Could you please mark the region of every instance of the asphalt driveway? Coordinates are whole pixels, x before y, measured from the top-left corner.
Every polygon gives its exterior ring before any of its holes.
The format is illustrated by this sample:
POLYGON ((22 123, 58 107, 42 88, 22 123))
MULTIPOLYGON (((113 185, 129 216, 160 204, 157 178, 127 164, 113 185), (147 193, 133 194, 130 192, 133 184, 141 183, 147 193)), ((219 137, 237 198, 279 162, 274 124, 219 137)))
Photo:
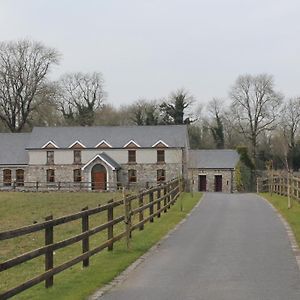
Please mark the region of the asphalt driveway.
POLYGON ((248 194, 223 194, 211 193, 205 195, 200 205, 183 225, 161 244, 158 250, 149 257, 133 271, 125 281, 99 299, 104 300, 141 300, 145 299, 165 300, 174 299, 187 300, 192 299, 215 300, 300 300, 300 273, 284 227, 282 223, 269 205, 256 195, 248 194))

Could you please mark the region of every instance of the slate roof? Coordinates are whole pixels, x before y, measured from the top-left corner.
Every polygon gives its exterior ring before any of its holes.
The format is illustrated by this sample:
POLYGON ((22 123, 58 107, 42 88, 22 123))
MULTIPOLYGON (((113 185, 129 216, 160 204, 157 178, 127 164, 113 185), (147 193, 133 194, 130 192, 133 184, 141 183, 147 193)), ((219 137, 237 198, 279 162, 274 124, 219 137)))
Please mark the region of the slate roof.
POLYGON ((24 165, 28 164, 28 155, 25 149, 30 137, 30 133, 0 133, 0 165, 24 165))
POLYGON ((162 140, 170 147, 177 147, 182 148, 187 146, 188 140, 187 127, 184 125, 163 125, 159 126, 104 126, 82 127, 35 127, 32 132, 30 138, 27 148, 30 149, 39 149, 49 141, 53 141, 59 148, 67 148, 77 140, 84 144, 86 148, 94 148, 100 141, 104 140, 114 148, 123 148, 123 146, 131 140, 133 140, 142 147, 152 147, 158 140, 162 140))
POLYGON ((101 157, 101 158, 112 166, 117 170, 121 169, 121 166, 113 159, 108 155, 105 153, 103 152, 98 155, 101 157))
POLYGON ((105 153, 103 152, 97 155, 91 160, 82 167, 82 169, 84 169, 90 165, 93 162, 97 159, 99 159, 105 162, 105 163, 110 165, 113 169, 117 170, 121 169, 121 166, 113 159, 108 155, 105 153))
POLYGON ((189 150, 189 168, 210 169, 234 169, 239 161, 239 154, 234 150, 189 150))

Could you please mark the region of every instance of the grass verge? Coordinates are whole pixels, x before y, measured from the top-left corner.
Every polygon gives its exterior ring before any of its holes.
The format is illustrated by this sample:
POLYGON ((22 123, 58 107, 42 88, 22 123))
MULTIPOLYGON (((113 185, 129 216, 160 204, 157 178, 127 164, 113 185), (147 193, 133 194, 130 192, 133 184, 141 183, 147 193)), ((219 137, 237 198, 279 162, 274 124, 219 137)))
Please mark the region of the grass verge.
POLYGON ((194 193, 193 197, 189 193, 184 193, 181 197, 171 209, 159 219, 156 218, 153 224, 146 223, 144 231, 137 231, 133 232, 133 236, 131 244, 131 249, 127 250, 124 241, 119 242, 114 245, 114 251, 110 252, 104 251, 90 258, 90 267, 83 269, 80 263, 71 268, 54 277, 54 286, 49 289, 45 289, 43 283, 36 286, 14 297, 14 299, 68 299, 72 300, 81 299, 85 299, 94 292, 109 282, 118 275, 133 262, 142 255, 164 236, 189 213, 199 200, 201 193, 194 193), (182 204, 183 210, 180 210, 182 204))
POLYGON ((261 193, 260 195, 269 201, 276 208, 289 224, 291 227, 294 233, 294 234, 299 247, 300 245, 300 203, 294 200, 292 200, 292 208, 288 209, 287 206, 287 197, 274 194, 272 196, 268 193, 261 193))

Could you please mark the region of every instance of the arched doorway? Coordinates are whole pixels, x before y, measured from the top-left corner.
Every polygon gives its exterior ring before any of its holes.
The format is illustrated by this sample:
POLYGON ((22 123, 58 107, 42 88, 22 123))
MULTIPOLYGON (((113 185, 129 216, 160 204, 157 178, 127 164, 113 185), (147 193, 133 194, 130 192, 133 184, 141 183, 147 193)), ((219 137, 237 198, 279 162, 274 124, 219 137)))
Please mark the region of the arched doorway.
POLYGON ((107 173, 106 169, 103 165, 99 164, 95 164, 97 165, 94 165, 91 171, 92 187, 93 190, 106 190, 107 177, 107 173))

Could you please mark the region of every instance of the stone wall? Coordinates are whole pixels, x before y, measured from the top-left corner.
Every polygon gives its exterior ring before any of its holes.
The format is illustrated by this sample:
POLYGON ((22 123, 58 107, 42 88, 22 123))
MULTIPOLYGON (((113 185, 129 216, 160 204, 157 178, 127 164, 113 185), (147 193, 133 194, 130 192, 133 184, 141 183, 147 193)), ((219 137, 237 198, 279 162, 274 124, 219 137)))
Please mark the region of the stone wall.
POLYGON ((137 185, 141 186, 146 185, 147 182, 152 184, 157 182, 157 170, 164 169, 166 173, 166 182, 172 179, 182 175, 182 165, 173 163, 173 164, 170 163, 166 164, 125 164, 121 165, 121 170, 119 170, 118 178, 121 183, 128 184, 128 170, 133 169, 137 171, 137 185))
MULTIPOLYGON (((166 182, 174 178, 182 175, 182 165, 173 163, 174 164, 125 164, 121 165, 121 169, 117 171, 114 171, 110 168, 106 166, 108 176, 107 180, 109 189, 116 189, 117 182, 123 185, 128 186, 128 170, 133 169, 137 171, 137 182, 135 185, 141 188, 146 186, 147 183, 152 184, 156 183, 157 179, 157 169, 164 169, 166 173, 166 182)), ((42 165, 38 166, 37 165, 33 166, 29 166, 26 178, 26 181, 35 182, 46 183, 46 173, 48 169, 55 169, 55 183, 62 182, 60 183, 67 182, 73 183, 73 177, 73 170, 76 169, 81 168, 81 165, 42 165)), ((91 169, 93 165, 90 167, 85 169, 82 173, 82 182, 91 182, 91 169)))
POLYGON ((33 166, 29 166, 28 168, 27 181, 32 182, 46 182, 47 180, 47 169, 51 169, 55 170, 55 182, 73 182, 73 170, 81 168, 81 166, 77 165, 43 165, 37 166, 39 165, 35 165, 33 166))
POLYGON ((228 193, 235 192, 236 192, 235 171, 233 170, 218 170, 212 169, 214 170, 208 169, 189 169, 189 179, 192 180, 193 184, 193 190, 198 192, 199 188, 199 175, 206 175, 207 186, 206 187, 208 192, 214 192, 215 190, 215 175, 221 175, 222 177, 222 192, 228 193))

